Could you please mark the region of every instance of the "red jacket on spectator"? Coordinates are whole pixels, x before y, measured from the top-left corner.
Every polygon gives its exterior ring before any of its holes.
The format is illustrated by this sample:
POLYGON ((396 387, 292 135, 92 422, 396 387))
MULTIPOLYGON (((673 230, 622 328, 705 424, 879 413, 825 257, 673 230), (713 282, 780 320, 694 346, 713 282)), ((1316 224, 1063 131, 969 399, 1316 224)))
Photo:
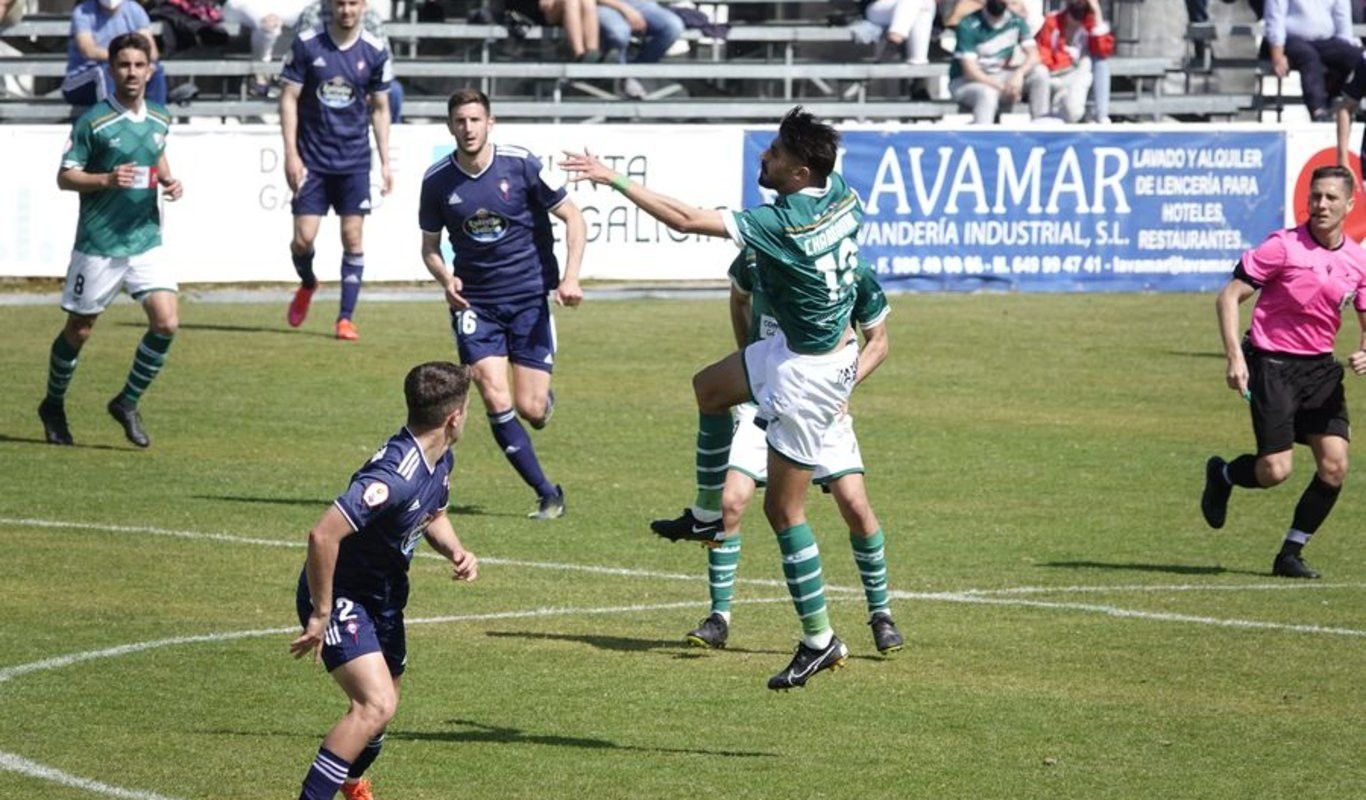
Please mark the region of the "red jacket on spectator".
POLYGON ((1106 58, 1114 54, 1115 40, 1107 22, 1097 22, 1094 14, 1089 12, 1080 22, 1080 28, 1076 30, 1072 42, 1067 39, 1066 24, 1069 13, 1067 7, 1056 12, 1046 15, 1042 26, 1035 36, 1040 61, 1052 74, 1074 67, 1081 56, 1083 47, 1087 48, 1087 54, 1095 58, 1106 58))

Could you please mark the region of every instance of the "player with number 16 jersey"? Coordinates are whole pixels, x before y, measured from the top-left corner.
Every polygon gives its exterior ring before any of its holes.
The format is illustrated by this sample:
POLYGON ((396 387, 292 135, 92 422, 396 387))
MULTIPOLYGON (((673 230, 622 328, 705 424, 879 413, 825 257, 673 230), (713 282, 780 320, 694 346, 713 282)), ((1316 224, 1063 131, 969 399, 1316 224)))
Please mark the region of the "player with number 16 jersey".
POLYGON ((492 144, 488 138, 494 124, 487 95, 473 89, 455 92, 448 101, 448 126, 455 139, 455 151, 431 165, 423 179, 419 211, 424 265, 446 292, 460 362, 472 367, 495 440, 519 476, 537 495, 537 507, 528 515, 539 520, 560 517, 565 509, 563 489, 546 477, 518 415, 536 429, 544 428, 553 410, 554 394, 550 387, 557 345, 547 295, 553 292, 556 303, 575 308, 583 298, 577 279, 587 234, 582 216, 558 179, 549 178, 538 159, 521 147, 492 144), (567 257, 563 279, 555 254, 551 214, 565 222, 567 257), (454 254, 449 271, 440 246, 444 230, 454 254))

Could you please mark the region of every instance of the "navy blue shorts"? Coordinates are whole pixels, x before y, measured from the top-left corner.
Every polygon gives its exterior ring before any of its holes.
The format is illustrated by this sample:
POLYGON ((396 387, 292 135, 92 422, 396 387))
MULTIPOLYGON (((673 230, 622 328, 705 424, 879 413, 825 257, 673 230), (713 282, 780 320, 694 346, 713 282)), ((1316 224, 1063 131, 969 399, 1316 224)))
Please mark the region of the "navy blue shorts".
POLYGON ((369 215, 370 211, 370 176, 368 171, 345 174, 321 174, 310 171, 306 172, 305 178, 291 202, 292 215, 297 216, 325 216, 331 207, 339 216, 369 215))
POLYGON ((543 298, 512 304, 479 304, 462 311, 452 311, 452 327, 461 364, 471 365, 489 356, 504 356, 515 364, 552 373, 556 348, 554 324, 547 299, 543 298))
MULTIPOLYGON (((402 610, 375 612, 363 605, 343 596, 334 597, 332 614, 324 634, 324 641, 321 650, 322 661, 329 672, 340 666, 365 654, 381 652, 393 677, 402 675, 406 667, 406 636, 402 610)), ((305 627, 314 610, 308 593, 306 576, 302 576, 296 596, 296 607, 301 625, 305 627)))

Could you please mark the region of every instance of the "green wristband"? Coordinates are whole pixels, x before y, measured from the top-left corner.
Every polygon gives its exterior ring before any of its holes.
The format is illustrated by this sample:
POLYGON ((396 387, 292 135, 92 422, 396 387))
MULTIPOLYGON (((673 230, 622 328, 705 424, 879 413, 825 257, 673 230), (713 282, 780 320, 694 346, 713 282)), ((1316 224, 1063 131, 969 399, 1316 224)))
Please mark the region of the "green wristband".
POLYGON ((630 180, 625 176, 617 174, 619 175, 614 175, 609 184, 616 190, 622 193, 626 193, 630 186, 630 180))

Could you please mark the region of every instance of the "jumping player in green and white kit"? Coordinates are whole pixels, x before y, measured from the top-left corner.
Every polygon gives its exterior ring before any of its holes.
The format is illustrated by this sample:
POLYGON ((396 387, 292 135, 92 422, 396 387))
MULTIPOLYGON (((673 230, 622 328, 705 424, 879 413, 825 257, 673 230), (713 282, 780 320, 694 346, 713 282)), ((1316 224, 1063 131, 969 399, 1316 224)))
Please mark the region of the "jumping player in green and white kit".
POLYGON ((780 331, 707 367, 693 378, 699 410, 698 459, 699 490, 696 506, 684 515, 697 521, 700 535, 709 540, 723 534, 719 526, 721 488, 708 483, 711 454, 728 452, 732 431, 729 407, 751 399, 759 404, 758 418, 765 427, 768 450, 765 513, 778 539, 789 589, 804 635, 789 665, 768 680, 771 690, 802 686, 814 673, 843 665, 849 651, 831 629, 826 608, 818 547, 805 513, 805 496, 825 438, 842 413, 857 375, 858 347, 849 323, 854 302, 854 273, 859 261, 857 235, 864 210, 857 195, 834 170, 839 134, 798 107, 783 117, 777 136, 761 156, 759 184, 779 193, 775 202, 740 211, 698 208, 646 188, 612 171, 589 153, 566 153, 561 165, 572 179, 613 186, 633 203, 676 231, 731 238, 737 245, 754 247, 760 276, 780 331))
POLYGON ((51 348, 47 394, 38 409, 49 444, 73 445, 63 402, 81 350, 98 317, 123 287, 145 307, 150 327, 139 344, 124 389, 107 404, 107 410, 121 425, 130 443, 146 448, 151 442, 143 429, 137 403, 162 367, 178 325, 177 283, 158 255, 161 238, 158 185, 169 202, 182 196, 182 184, 173 177, 164 151, 170 118, 164 107, 144 101, 144 92, 151 70, 150 45, 137 33, 118 36, 109 45, 110 68, 116 85, 114 95, 94 105, 75 122, 56 181, 61 189, 80 193, 80 216, 61 303, 69 318, 51 348))
MULTIPOLYGON (((832 496, 849 529, 850 542, 863 585, 875 647, 884 655, 901 649, 904 641, 891 616, 883 531, 869 501, 863 477, 864 467, 851 415, 843 413, 825 440, 812 480, 832 496)), ((735 579, 742 545, 740 521, 759 484, 767 482, 765 431, 755 424, 758 406, 750 401, 733 407, 734 435, 729 450, 721 504, 723 539, 708 543, 710 614, 686 636, 688 642, 703 647, 724 648, 728 638, 735 579)), ((731 321, 738 347, 743 348, 778 332, 777 320, 771 315, 758 272, 755 251, 747 246, 729 268, 731 321)), ((880 285, 868 265, 860 264, 855 274, 855 305, 851 316, 863 334, 866 344, 859 350, 857 386, 885 360, 889 345, 885 321, 890 310, 880 285)), ((681 520, 658 520, 650 526, 658 534, 671 540, 695 539, 687 511, 681 520)))

